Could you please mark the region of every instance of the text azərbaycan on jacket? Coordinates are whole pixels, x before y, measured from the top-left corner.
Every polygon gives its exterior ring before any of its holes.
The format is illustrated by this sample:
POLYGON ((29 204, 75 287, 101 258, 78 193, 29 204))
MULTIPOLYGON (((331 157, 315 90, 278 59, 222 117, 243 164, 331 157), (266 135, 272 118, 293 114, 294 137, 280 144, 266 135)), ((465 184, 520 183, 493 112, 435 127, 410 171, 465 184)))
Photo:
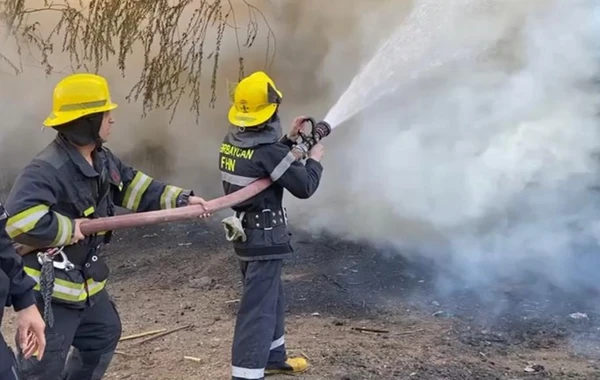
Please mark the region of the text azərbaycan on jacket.
POLYGON ((233 209, 241 220, 247 237, 246 242, 238 241, 234 242, 234 249, 240 260, 258 260, 287 258, 293 251, 290 242, 291 238, 287 226, 287 216, 282 204, 284 189, 288 190, 293 196, 303 199, 311 197, 318 188, 323 168, 318 161, 308 158, 304 164, 297 160, 290 150, 294 144, 285 137, 281 138, 281 129, 279 119, 275 118, 259 131, 246 130, 242 133, 238 133, 235 127, 225 138, 220 149, 219 163, 224 191, 229 194, 238 190, 261 178, 269 177, 273 182, 271 186, 251 199, 233 207, 233 209))
MULTIPOLYGON (((11 238, 19 243, 40 249, 50 247, 65 247, 63 251, 74 265, 76 270, 69 271, 55 270, 53 300, 79 307, 89 300, 93 304, 93 296, 104 288, 109 272, 108 265, 97 255, 101 244, 110 242, 111 231, 107 231, 90 236, 76 244, 69 245, 74 231, 74 219, 113 216, 117 205, 136 212, 173 208, 187 205, 192 191, 164 184, 121 162, 111 151, 104 147, 97 149, 94 153, 94 168, 89 164, 63 136, 59 135, 26 166, 17 178, 6 202, 6 208, 9 214, 6 230, 11 238)), ((40 264, 35 253, 24 256, 25 272, 39 283, 35 289, 39 291, 40 264)))

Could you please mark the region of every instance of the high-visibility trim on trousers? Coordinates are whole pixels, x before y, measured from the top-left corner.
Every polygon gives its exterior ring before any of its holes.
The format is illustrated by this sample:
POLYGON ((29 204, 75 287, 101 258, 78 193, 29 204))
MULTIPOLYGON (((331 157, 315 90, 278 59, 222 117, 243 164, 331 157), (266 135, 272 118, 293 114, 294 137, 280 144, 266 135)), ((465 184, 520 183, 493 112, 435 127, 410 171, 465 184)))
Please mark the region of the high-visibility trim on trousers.
POLYGON ((37 205, 18 213, 8 218, 6 226, 6 231, 11 238, 14 238, 22 234, 27 233, 35 228, 36 225, 43 217, 49 213, 49 207, 45 205, 37 205))
POLYGON ((270 350, 273 350, 282 346, 285 342, 285 338, 283 335, 282 337, 276 340, 271 343, 270 350))
POLYGON ((152 182, 152 178, 139 171, 138 171, 133 179, 125 191, 125 194, 122 201, 122 206, 132 211, 137 211, 141 202, 142 197, 152 182))
MULTIPOLYGON (((101 291, 105 287, 106 281, 97 282, 90 278, 83 283, 76 283, 57 278, 55 278, 54 283, 53 296, 54 298, 70 302, 82 302, 101 291)), ((25 272, 36 281, 36 285, 33 290, 40 291, 40 281, 41 271, 25 266, 25 272)))
POLYGON ((169 209, 176 208, 176 202, 178 197, 184 189, 174 186, 170 185, 166 185, 164 190, 160 198, 160 205, 161 209, 169 209))
POLYGON ((265 368, 259 369, 254 369, 232 366, 232 376, 243 379, 254 380, 258 380, 264 378, 265 368))

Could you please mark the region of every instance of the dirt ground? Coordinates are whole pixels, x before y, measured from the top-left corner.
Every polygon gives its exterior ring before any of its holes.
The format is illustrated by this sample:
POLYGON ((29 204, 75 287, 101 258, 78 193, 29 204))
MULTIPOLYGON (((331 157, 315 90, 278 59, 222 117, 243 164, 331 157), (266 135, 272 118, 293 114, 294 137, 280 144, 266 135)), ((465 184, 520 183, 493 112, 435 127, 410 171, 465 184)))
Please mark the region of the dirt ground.
MULTIPOLYGON (((600 379, 600 298, 598 294, 572 295, 555 292, 533 293, 531 284, 508 284, 500 289, 491 289, 488 301, 466 289, 442 297, 432 286, 437 271, 424 263, 407 262, 401 256, 324 237, 315 239, 296 232, 293 239, 297 252, 285 269, 287 301, 287 342, 290 353, 304 355, 310 359, 312 366, 301 378, 306 380, 411 379, 435 380, 442 379, 532 379, 600 379), (580 318, 570 315, 577 312, 586 313, 580 318), (382 332, 358 331, 362 327, 382 332)), ((219 226, 213 223, 176 224, 119 232, 104 253, 113 271, 109 289, 119 308, 124 328, 123 336, 164 328, 191 327, 145 343, 143 338, 121 342, 106 379, 151 380, 176 379, 229 379, 231 340, 240 288, 238 266, 219 226), (184 356, 196 357, 199 361, 187 360, 184 356)), ((12 314, 3 328, 11 336, 12 314)))

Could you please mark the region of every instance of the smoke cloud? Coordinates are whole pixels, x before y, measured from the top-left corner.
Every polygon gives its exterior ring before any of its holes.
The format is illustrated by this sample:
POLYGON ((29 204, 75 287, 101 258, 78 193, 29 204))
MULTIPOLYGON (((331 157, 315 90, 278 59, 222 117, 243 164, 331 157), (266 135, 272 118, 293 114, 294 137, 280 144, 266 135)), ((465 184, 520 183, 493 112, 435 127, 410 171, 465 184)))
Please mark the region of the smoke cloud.
MULTIPOLYGON (((417 39, 404 36, 401 50, 406 58, 400 66, 381 62, 373 67, 392 67, 394 74, 375 88, 367 81, 354 87, 368 96, 395 89, 335 129, 325 143, 327 149, 322 187, 310 201, 286 200, 293 225, 317 233, 324 231, 346 238, 378 245, 392 245, 404 254, 429 257, 472 286, 533 273, 567 288, 577 282, 598 288, 597 274, 581 272, 595 265, 585 254, 596 249, 599 235, 596 150, 600 140, 597 113, 599 99, 594 84, 599 68, 600 7, 592 1, 578 0, 495 1, 489 0, 453 1, 417 18, 409 12, 437 2, 424 1, 306 0, 253 1, 267 17, 276 35, 276 59, 268 71, 284 94, 282 118, 287 125, 297 115, 324 117, 380 46, 400 27, 432 35, 426 50, 417 39), (413 74, 465 45, 484 46, 483 54, 462 56, 435 67, 415 80, 408 80, 413 74)), ((111 84, 114 100, 121 105, 115 114, 118 123, 108 145, 126 161, 159 178, 191 188, 208 199, 222 194, 217 164, 218 148, 227 127, 227 81, 238 81, 236 37, 229 31, 222 48, 218 101, 214 109, 204 108, 198 124, 184 101, 170 126, 170 112, 156 111, 140 120, 141 105, 124 101, 141 66, 141 52, 130 60, 125 78, 110 64, 101 69, 111 84)), ((68 57, 53 56, 62 72, 46 78, 30 56, 25 76, 0 75, 0 109, 4 115, 0 133, 3 183, 7 183, 54 135, 53 131, 40 132, 41 122, 50 110, 52 88, 69 69, 68 57)), ((266 33, 259 33, 256 46, 245 53, 245 74, 265 68, 266 33)), ((245 22, 242 2, 235 2, 240 26, 245 22)), ((360 101, 337 106, 341 113, 345 107, 361 107, 360 101)), ((387 54, 383 59, 392 62, 396 57, 387 54)), ((210 70, 206 69, 206 83, 210 83, 210 70)))
MULTIPOLYGON (((250 4, 263 12, 276 36, 275 47, 267 38, 267 25, 258 18, 259 32, 253 46, 242 50, 246 75, 256 70, 267 70, 284 93, 284 106, 280 114, 287 125, 299 114, 324 113, 340 91, 353 76, 374 42, 381 40, 393 27, 397 17, 381 16, 389 11, 399 12, 409 9, 407 5, 393 5, 394 1, 386 0, 375 6, 359 1, 337 0, 325 3, 314 0, 299 2, 288 0, 281 1, 253 0, 250 4), (267 54, 276 48, 276 58, 272 66, 267 66, 267 54), (372 20, 366 24, 362 18, 372 20)), ((226 115, 230 104, 228 97, 228 82, 237 82, 239 73, 238 60, 239 42, 244 43, 249 16, 245 0, 232 0, 238 29, 237 38, 232 29, 227 29, 222 43, 217 92, 218 99, 214 108, 208 108, 213 61, 205 60, 203 78, 205 92, 202 112, 199 123, 190 111, 191 101, 183 99, 172 123, 168 123, 171 111, 156 110, 141 119, 141 102, 125 100, 138 78, 143 62, 143 53, 138 45, 127 62, 125 76, 118 70, 114 59, 101 67, 99 73, 108 79, 113 99, 120 107, 114 114, 117 121, 108 146, 128 162, 160 178, 190 187, 209 198, 219 196, 222 192, 217 164, 218 148, 228 126, 226 115)), ((10 183, 19 170, 54 137, 54 130, 40 131, 42 122, 51 110, 52 89, 60 79, 73 71, 68 54, 60 54, 62 39, 58 36, 51 62, 55 71, 47 77, 40 64, 41 56, 35 48, 23 50, 24 75, 15 76, 7 64, 0 71, 0 107, 4 115, 0 133, 3 184, 10 183)), ((39 33, 46 36, 58 21, 56 12, 41 12, 30 15, 29 22, 40 22, 39 33)), ((17 62, 16 44, 3 38, 1 47, 4 55, 17 62)), ((212 50, 216 31, 209 28, 205 51, 207 55, 212 50)), ((34 7, 36 2, 26 3, 34 7)))
MULTIPOLYGON (((328 156, 323 186, 303 221, 315 231, 323 230, 381 245, 392 244, 402 253, 430 257, 469 285, 481 285, 536 276, 564 288, 583 285, 598 289, 598 276, 585 268, 596 267, 598 261, 589 253, 597 252, 598 234, 597 150, 600 136, 598 126, 598 91, 594 84, 600 66, 597 34, 600 28, 600 7, 593 1, 581 1, 509 2, 473 1, 448 2, 444 7, 469 6, 477 15, 467 12, 431 12, 444 20, 423 13, 412 19, 416 31, 429 31, 440 38, 430 44, 431 51, 408 45, 402 49, 409 59, 387 55, 373 67, 394 67, 385 61, 397 58, 404 72, 391 75, 396 86, 399 77, 412 74, 461 46, 472 44, 486 48, 483 55, 465 56, 435 68, 425 76, 402 84, 395 92, 361 114, 346 126, 336 128, 330 139, 337 142, 328 156)), ((360 85, 365 93, 372 91, 366 81, 360 85)), ((437 2, 420 1, 421 6, 437 2)))

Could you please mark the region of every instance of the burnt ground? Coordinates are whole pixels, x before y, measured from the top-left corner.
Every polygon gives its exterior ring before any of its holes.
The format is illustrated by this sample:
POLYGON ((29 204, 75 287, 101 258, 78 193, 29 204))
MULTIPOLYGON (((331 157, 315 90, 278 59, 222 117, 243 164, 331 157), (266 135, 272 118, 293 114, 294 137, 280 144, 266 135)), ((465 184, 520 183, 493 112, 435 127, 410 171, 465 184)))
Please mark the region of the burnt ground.
MULTIPOLYGON (((440 270, 422 262, 410 262, 398 255, 326 237, 314 239, 297 232, 294 237, 297 252, 285 267, 287 302, 287 339, 289 352, 309 357, 313 367, 300 378, 309 380, 324 379, 350 380, 367 379, 508 379, 600 379, 600 296, 592 293, 563 294, 548 287, 542 293, 537 282, 508 284, 492 289, 463 289, 441 296, 434 284, 440 270), (571 313, 587 313, 584 318, 572 318, 571 313), (379 332, 360 331, 356 328, 383 330, 379 332)), ((122 342, 106 379, 152 380, 173 379, 228 379, 231 341, 240 286, 237 263, 223 237, 221 227, 200 222, 196 224, 174 224, 119 232, 104 253, 113 271, 109 288, 119 308, 123 322, 124 336, 164 328, 191 327, 154 340, 135 339, 122 342), (194 357, 197 361, 184 359, 184 355, 194 357)), ((5 331, 11 335, 9 317, 5 331)))

